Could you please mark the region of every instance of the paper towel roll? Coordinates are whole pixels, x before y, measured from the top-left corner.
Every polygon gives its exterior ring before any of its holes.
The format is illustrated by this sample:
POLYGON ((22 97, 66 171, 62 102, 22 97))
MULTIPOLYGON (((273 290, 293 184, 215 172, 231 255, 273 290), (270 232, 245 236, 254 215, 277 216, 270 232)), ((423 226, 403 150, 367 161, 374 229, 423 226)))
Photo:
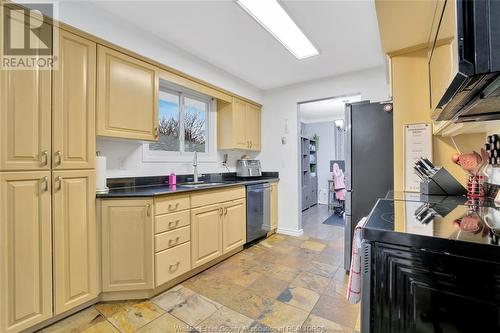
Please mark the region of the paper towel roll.
POLYGON ((100 155, 96 156, 96 192, 99 193, 107 193, 108 189, 106 185, 106 157, 104 156, 98 156, 100 155))

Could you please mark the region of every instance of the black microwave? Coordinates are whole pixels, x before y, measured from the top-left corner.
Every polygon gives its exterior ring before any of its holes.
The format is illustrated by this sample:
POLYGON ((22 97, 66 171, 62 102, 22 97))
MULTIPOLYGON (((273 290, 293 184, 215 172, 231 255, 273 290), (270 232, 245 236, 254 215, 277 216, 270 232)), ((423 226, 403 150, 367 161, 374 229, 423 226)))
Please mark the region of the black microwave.
POLYGON ((455 122, 494 120, 500 119, 500 0, 445 0, 443 10, 438 17, 439 21, 438 27, 432 40, 432 46, 429 61, 429 66, 432 119, 437 120, 451 120, 455 122), (433 76, 440 75, 439 71, 444 70, 438 57, 438 49, 444 42, 448 43, 451 62, 449 70, 451 74, 448 86, 439 92, 433 85, 433 76), (437 92, 441 96, 431 96, 437 92), (433 99, 437 101, 434 106, 432 102, 433 99))

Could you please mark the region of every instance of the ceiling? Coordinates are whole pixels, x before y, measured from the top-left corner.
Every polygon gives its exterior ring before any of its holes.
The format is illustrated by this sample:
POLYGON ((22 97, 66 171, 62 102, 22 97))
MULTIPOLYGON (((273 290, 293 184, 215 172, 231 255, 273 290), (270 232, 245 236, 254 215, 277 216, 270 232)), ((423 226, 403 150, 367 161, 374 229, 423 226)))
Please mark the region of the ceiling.
POLYGON ((324 1, 282 1, 281 4, 298 25, 320 51, 320 55, 299 61, 292 55, 263 28, 233 1, 227 0, 217 1, 93 1, 96 5, 141 28, 145 32, 153 34, 202 59, 234 75, 263 90, 383 65, 384 60, 380 44, 374 1, 340 1, 336 0, 324 1))
POLYGON ((320 122, 329 121, 333 121, 337 119, 344 119, 345 115, 345 104, 349 102, 351 103, 362 100, 360 95, 355 96, 348 96, 329 99, 324 100, 305 103, 301 104, 299 109, 301 122, 308 123, 320 122))

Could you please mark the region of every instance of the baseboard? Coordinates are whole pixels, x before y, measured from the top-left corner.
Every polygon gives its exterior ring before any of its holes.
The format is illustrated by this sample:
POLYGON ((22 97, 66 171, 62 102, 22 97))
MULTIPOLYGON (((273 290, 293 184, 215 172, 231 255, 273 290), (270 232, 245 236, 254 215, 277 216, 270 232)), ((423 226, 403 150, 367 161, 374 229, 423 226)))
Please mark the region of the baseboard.
POLYGON ((303 229, 294 229, 278 228, 276 232, 276 233, 281 234, 297 237, 299 237, 303 235, 304 233, 303 229))

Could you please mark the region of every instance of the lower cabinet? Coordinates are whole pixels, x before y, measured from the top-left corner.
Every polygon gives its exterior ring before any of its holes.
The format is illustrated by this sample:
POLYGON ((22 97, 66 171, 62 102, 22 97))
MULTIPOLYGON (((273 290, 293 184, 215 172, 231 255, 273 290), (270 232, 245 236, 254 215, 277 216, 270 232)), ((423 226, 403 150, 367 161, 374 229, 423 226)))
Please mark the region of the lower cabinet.
POLYGON ((115 291, 145 290, 154 288, 154 268, 153 261, 154 251, 153 228, 152 200, 135 199, 127 200, 102 200, 101 207, 102 239, 102 288, 104 292, 115 291))
POLYGON ((191 245, 189 241, 185 243, 165 250, 155 254, 155 276, 156 286, 159 286, 187 272, 191 269, 191 245))
POLYGON ((192 267, 197 267, 214 259, 222 255, 222 241, 221 222, 223 214, 223 209, 220 204, 216 204, 193 209, 191 212, 191 222, 192 258, 192 267))
POLYGON ((222 250, 224 254, 229 252, 245 244, 246 240, 246 199, 240 199, 227 203, 223 204, 222 229, 222 239, 223 243, 222 250))
POLYGON ((97 287, 98 283, 97 254, 97 240, 95 210, 95 171, 59 171, 53 173, 54 184, 53 188, 54 258, 54 309, 55 315, 62 313, 97 297, 98 293, 97 287))
POLYGON ((52 240, 51 217, 51 195, 50 172, 22 172, 0 173, 0 269, 2 273, 0 277, 0 332, 17 332, 23 330, 52 317, 52 240))

